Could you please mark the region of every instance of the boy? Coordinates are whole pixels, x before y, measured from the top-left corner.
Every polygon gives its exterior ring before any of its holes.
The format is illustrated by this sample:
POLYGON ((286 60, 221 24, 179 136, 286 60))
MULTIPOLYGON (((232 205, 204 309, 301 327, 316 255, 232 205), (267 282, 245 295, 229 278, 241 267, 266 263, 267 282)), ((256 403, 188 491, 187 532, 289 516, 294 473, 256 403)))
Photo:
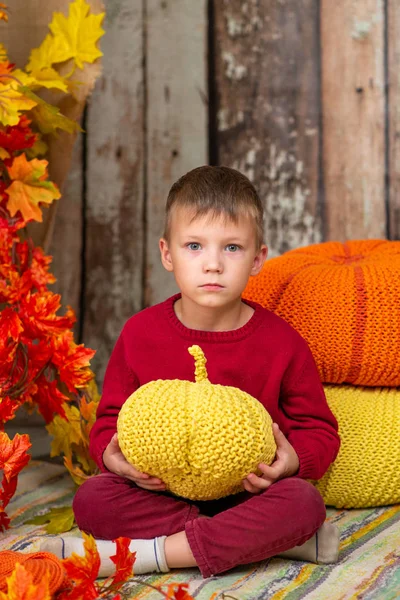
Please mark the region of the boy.
MULTIPOLYGON (((136 552, 135 574, 198 566, 204 578, 217 574, 239 565, 258 561, 278 554, 316 562, 334 562, 338 554, 338 533, 336 527, 325 522, 325 508, 320 493, 304 479, 319 479, 335 458, 340 447, 336 421, 328 408, 317 370, 308 346, 298 333, 279 317, 255 303, 242 300, 241 296, 249 277, 259 273, 267 256, 267 248, 263 243, 263 207, 254 187, 244 175, 226 167, 203 166, 189 172, 172 186, 167 200, 165 233, 159 244, 163 266, 174 275, 181 293, 135 315, 126 323, 110 358, 96 421, 91 433, 91 452, 103 473, 90 479, 79 488, 74 500, 75 517, 80 528, 98 538, 102 576, 111 573, 115 565, 107 558, 116 551, 111 540, 121 536, 132 538, 130 549, 136 552), (249 472, 243 483, 244 493, 210 502, 192 502, 167 494, 164 483, 150 474, 141 473, 125 460, 120 450, 116 433, 117 416, 122 404, 139 386, 156 379, 193 379, 193 361, 186 350, 193 343, 201 345, 208 359, 209 380, 213 383, 239 387, 262 402, 272 417, 277 450, 272 466, 259 465, 262 477, 249 472)), ((63 556, 82 551, 81 539, 68 538, 63 541, 63 556)), ((51 540, 51 551, 62 554, 57 540, 51 540)))

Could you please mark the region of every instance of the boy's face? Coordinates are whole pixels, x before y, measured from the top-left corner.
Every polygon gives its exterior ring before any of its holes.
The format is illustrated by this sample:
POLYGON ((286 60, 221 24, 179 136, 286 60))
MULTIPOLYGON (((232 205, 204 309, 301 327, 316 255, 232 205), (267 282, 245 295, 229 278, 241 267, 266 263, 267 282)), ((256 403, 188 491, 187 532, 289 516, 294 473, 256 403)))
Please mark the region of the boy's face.
POLYGON ((239 300, 250 276, 258 274, 261 269, 267 254, 266 245, 256 249, 254 220, 246 215, 241 216, 237 224, 221 216, 205 215, 192 220, 193 212, 184 208, 176 208, 171 215, 169 245, 164 238, 160 240, 161 259, 164 267, 173 273, 183 298, 189 299, 198 306, 220 308, 239 300))

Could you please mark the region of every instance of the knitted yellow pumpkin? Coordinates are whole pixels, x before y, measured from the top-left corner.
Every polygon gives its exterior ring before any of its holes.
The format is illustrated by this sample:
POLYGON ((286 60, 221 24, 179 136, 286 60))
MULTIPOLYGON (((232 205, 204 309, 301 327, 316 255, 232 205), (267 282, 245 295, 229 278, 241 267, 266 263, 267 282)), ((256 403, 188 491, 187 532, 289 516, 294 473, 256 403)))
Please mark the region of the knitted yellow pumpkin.
POLYGON ((322 479, 315 483, 326 504, 341 508, 350 508, 379 506, 400 503, 400 391, 394 388, 366 388, 341 385, 342 386, 325 386, 325 391, 330 408, 338 420, 341 439, 341 447, 337 458, 322 479))
POLYGON ((332 242, 311 245, 287 252, 281 256, 267 261, 259 275, 251 278, 244 292, 244 297, 256 301, 285 319, 307 340, 316 361, 322 381, 326 383, 350 383, 363 386, 400 386, 400 370, 399 366, 400 344, 400 241, 356 240, 344 243, 332 242))
POLYGON ((250 395, 234 387, 215 385, 208 381, 204 354, 199 346, 192 346, 188 350, 195 359, 195 375, 196 383, 182 380, 158 380, 147 383, 134 392, 123 405, 119 414, 117 427, 120 447, 127 460, 141 471, 159 477, 166 485, 168 490, 177 495, 194 500, 206 500, 215 499, 242 491, 242 479, 251 472, 257 472, 257 465, 261 462, 270 464, 275 456, 276 448, 272 430, 272 420, 262 404, 250 395))

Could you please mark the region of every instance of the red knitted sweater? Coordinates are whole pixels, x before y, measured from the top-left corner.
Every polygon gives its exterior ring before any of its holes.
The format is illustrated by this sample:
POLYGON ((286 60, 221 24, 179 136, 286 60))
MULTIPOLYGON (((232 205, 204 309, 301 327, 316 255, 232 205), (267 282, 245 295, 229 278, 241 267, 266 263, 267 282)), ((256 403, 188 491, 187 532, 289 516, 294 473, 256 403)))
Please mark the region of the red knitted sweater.
POLYGON ((116 429, 117 416, 124 401, 140 386, 157 379, 177 379, 194 381, 193 357, 186 351, 191 344, 201 345, 207 359, 207 371, 211 383, 234 386, 252 395, 262 403, 296 450, 300 463, 298 477, 320 479, 338 453, 340 442, 335 418, 328 407, 315 362, 304 339, 284 320, 254 302, 246 301, 256 311, 243 327, 232 331, 214 332, 188 329, 176 317, 173 306, 180 293, 161 303, 137 313, 127 321, 113 351, 106 371, 102 397, 98 408, 97 419, 91 431, 90 451, 101 470, 106 471, 101 457, 116 429))

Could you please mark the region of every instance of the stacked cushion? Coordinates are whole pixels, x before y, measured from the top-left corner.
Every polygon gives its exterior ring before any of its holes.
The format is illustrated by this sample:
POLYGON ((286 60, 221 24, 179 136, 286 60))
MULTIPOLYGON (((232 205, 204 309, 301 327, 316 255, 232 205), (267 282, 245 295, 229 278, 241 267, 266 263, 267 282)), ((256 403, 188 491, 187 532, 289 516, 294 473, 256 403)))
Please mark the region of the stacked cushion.
POLYGON ((400 391, 395 388, 372 388, 341 385, 337 386, 327 385, 325 391, 329 406, 338 420, 341 439, 341 446, 337 459, 322 478, 316 484, 326 504, 341 508, 369 507, 386 505, 400 502, 400 391))
POLYGON ((400 385, 400 242, 380 240, 357 240, 344 243, 328 242, 297 249, 266 262, 260 274, 250 280, 243 296, 259 303, 288 321, 307 340, 316 361, 331 409, 338 420, 342 445, 337 459, 322 479, 316 484, 327 504, 342 508, 376 506, 400 502, 400 390, 395 388, 400 385))
POLYGON ((307 340, 316 361, 322 380, 327 383, 348 383, 365 386, 400 386, 400 243, 381 240, 364 240, 344 242, 328 242, 297 249, 268 261, 259 275, 250 279, 243 297, 256 301, 285 319, 307 340))

